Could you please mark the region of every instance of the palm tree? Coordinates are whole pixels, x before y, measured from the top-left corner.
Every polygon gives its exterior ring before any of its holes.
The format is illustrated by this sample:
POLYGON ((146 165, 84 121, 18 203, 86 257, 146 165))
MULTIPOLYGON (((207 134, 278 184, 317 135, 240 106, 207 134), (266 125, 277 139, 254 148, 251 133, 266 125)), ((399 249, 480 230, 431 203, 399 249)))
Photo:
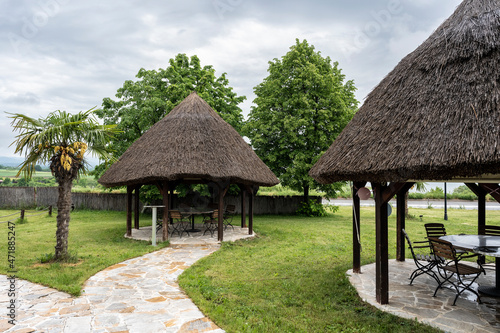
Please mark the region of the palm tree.
POLYGON ((94 116, 94 110, 90 109, 76 114, 70 114, 65 111, 54 111, 45 118, 36 119, 20 114, 11 114, 13 130, 20 132, 12 144, 16 147, 15 153, 24 154, 25 160, 20 166, 19 174, 24 173, 25 178, 30 179, 37 164, 44 164, 50 161, 50 168, 58 184, 58 198, 57 205, 58 209, 55 254, 54 260, 65 260, 68 256, 68 237, 71 206, 72 202, 71 193, 73 182, 81 174, 86 172, 86 163, 84 159, 85 152, 91 152, 95 156, 107 161, 112 158, 108 148, 108 144, 113 135, 118 132, 115 125, 100 125, 94 116))

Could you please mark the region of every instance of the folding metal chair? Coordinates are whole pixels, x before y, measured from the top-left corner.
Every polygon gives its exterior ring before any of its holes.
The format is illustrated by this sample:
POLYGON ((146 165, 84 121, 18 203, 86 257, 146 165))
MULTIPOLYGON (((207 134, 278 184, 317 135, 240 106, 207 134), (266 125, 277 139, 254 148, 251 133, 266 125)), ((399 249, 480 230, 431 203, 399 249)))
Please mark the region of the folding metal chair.
POLYGON ((433 295, 435 297, 439 289, 443 287, 444 284, 449 283, 456 289, 456 295, 452 305, 455 305, 458 298, 466 289, 474 293, 477 297, 479 303, 482 303, 479 295, 471 286, 479 276, 480 274, 485 272, 479 260, 477 262, 478 267, 474 267, 469 264, 465 264, 460 262, 462 259, 475 257, 479 258, 478 254, 470 255, 458 255, 455 249, 450 242, 445 241, 434 238, 429 238, 433 251, 434 255, 442 259, 437 262, 437 266, 439 274, 442 278, 433 295), (457 279, 455 281, 451 280, 453 276, 457 279))
POLYGON ((411 286, 415 278, 423 274, 426 274, 432 277, 439 285, 440 281, 438 275, 432 268, 435 268, 439 259, 434 256, 431 252, 431 247, 428 241, 418 241, 413 244, 427 244, 420 246, 414 246, 405 230, 402 230, 407 242, 417 269, 414 270, 409 277, 411 286), (420 249, 425 249, 424 252, 425 253, 416 253, 415 249, 419 249, 420 252, 423 252, 420 249))
POLYGON ((223 219, 224 225, 225 227, 223 228, 227 229, 227 227, 231 226, 231 227, 234 231, 234 227, 232 224, 233 216, 235 215, 236 209, 235 205, 227 205, 227 206, 224 213, 223 219))
POLYGON ((205 216, 203 221, 205 228, 203 235, 208 231, 211 233, 211 237, 213 237, 214 232, 218 230, 218 220, 219 214, 217 209, 216 209, 209 215, 205 216))
POLYGON ((174 210, 170 210, 172 211, 169 211, 171 222, 170 221, 169 231, 171 231, 171 235, 172 235, 176 232, 178 233, 180 238, 181 238, 183 233, 185 232, 189 235, 188 226, 189 228, 190 222, 190 221, 185 218, 180 212, 181 211, 174 210))

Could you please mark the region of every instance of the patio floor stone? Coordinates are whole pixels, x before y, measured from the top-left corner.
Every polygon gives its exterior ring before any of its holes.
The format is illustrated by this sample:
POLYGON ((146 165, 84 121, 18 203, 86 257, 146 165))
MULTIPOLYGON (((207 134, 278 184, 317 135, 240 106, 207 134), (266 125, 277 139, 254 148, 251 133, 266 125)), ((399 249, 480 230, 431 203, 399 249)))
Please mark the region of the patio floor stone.
MULTIPOLYGON (((200 259, 211 254, 221 247, 215 236, 194 234, 171 238, 171 246, 109 267, 99 272, 87 280, 80 297, 74 298, 68 294, 23 280, 16 280, 17 302, 16 325, 9 324, 4 310, 0 317, 0 332, 43 332, 50 333, 121 332, 125 333, 166 332, 208 332, 219 333, 224 332, 200 311, 177 284, 177 278, 184 270, 200 259)), ((247 228, 234 227, 234 231, 229 229, 224 234, 226 241, 250 237, 247 228)), ((10 301, 6 292, 0 295, 0 307, 6 309, 10 301)), ((9 282, 5 275, 0 275, 0 290, 8 290, 9 282)), ((149 242, 151 237, 151 226, 148 230, 142 229, 143 236, 149 232, 149 242)), ((137 238, 141 235, 141 230, 134 230, 137 238)))
MULTIPOLYGON (((434 291, 437 286, 436 281, 426 275, 419 276, 414 280, 413 285, 409 286, 409 276, 416 267, 412 260, 401 262, 389 260, 389 305, 381 305, 376 302, 375 287, 375 263, 367 265, 361 267, 361 274, 354 274, 351 269, 347 272, 351 283, 357 290, 360 298, 383 311, 405 318, 414 319, 440 329, 446 332, 483 333, 500 331, 500 299, 481 295, 482 304, 478 303, 474 294, 467 291, 458 298, 456 306, 452 306, 455 295, 455 291, 447 288, 439 290, 436 297, 432 297, 434 291)), ((494 284, 495 274, 494 270, 488 269, 477 281, 476 287, 481 284, 490 285, 494 284)))

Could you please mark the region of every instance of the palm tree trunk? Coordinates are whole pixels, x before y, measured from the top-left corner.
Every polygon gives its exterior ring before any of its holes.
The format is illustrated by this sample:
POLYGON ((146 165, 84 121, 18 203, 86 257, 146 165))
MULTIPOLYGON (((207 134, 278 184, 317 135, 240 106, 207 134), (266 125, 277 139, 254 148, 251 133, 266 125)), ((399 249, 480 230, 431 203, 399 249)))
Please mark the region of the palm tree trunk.
POLYGON ((56 241, 55 252, 55 260, 59 260, 67 258, 68 253, 68 239, 69 229, 70 213, 72 201, 71 191, 72 187, 72 181, 65 177, 59 181, 58 190, 59 193, 57 205, 58 209, 57 222, 56 241))

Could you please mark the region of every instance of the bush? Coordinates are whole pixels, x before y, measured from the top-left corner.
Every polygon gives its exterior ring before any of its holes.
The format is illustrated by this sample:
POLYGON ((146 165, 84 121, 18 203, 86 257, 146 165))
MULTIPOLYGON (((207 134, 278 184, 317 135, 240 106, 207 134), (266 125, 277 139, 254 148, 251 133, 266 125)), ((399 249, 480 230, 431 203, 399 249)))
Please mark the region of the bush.
MULTIPOLYGON (((307 202, 302 202, 296 212, 296 214, 300 216, 311 217, 322 217, 327 215, 326 209, 325 208, 323 204, 315 202, 309 201, 307 202)), ((337 207, 337 211, 338 210, 338 206, 334 206, 332 207, 337 207)))

